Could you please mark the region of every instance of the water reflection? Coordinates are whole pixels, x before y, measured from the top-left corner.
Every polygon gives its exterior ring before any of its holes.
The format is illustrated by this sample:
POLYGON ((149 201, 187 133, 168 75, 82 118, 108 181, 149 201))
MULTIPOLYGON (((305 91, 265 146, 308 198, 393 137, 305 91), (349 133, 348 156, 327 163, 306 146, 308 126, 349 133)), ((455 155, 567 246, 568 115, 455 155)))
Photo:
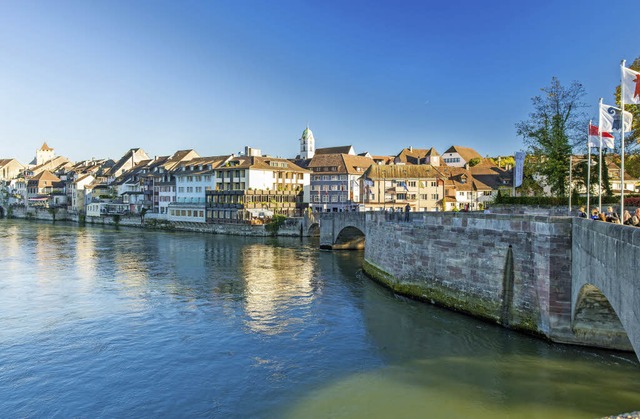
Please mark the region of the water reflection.
POLYGON ((359 275, 362 252, 317 252, 315 245, 295 239, 263 239, 92 227, 0 220, 0 266, 7 267, 0 281, 0 410, 6 417, 93 416, 116 417, 284 417, 448 417, 456 415, 476 417, 596 417, 636 409, 640 402, 636 386, 640 379, 635 357, 551 344, 425 304, 401 298, 359 275))
POLYGON ((245 246, 242 255, 242 277, 245 283, 245 310, 248 317, 246 324, 251 330, 266 334, 275 334, 280 333, 293 323, 302 321, 308 310, 307 306, 312 303, 314 292, 312 285, 314 269, 314 264, 305 254, 295 249, 263 244, 252 244, 245 246))

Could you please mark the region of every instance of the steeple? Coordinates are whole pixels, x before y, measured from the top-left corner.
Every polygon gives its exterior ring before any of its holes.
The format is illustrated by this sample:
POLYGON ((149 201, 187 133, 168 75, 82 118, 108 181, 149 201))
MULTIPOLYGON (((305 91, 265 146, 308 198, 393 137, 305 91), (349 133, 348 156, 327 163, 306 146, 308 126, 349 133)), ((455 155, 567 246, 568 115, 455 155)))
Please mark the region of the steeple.
POLYGON ((315 151, 315 142, 314 137, 312 132, 307 125, 301 136, 300 140, 300 157, 303 159, 309 159, 314 157, 315 151))

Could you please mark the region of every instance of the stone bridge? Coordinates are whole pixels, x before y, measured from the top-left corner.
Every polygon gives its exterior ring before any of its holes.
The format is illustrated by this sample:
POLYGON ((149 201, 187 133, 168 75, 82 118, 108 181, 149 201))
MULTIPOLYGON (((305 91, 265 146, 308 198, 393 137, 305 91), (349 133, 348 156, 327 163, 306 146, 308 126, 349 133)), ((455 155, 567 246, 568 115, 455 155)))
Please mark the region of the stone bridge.
POLYGON ((446 212, 442 213, 410 213, 407 221, 404 214, 364 213, 331 213, 320 216, 320 244, 322 248, 339 249, 365 249, 363 268, 368 275, 398 292, 487 319, 511 328, 545 336, 552 341, 613 349, 632 350, 640 357, 640 228, 597 222, 581 218, 446 212))

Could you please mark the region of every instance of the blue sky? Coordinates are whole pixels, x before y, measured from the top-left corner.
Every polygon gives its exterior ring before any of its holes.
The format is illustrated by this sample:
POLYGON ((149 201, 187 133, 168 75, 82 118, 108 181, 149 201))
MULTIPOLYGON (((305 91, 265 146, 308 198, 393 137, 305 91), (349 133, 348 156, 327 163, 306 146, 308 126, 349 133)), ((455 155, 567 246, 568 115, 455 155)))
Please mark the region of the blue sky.
POLYGON ((359 152, 368 151, 376 155, 397 153, 402 147, 435 148, 442 154, 451 144, 473 147, 482 155, 510 154, 524 147, 513 124, 528 117, 532 97, 556 75, 566 86, 574 79, 584 84, 593 116, 599 96, 612 103, 621 59, 631 61, 640 55, 640 1, 411 1, 61 1, 0 0, 0 158, 15 157, 26 164, 44 141, 71 160, 122 156, 130 147, 142 147, 150 156, 171 154, 178 149, 193 148, 203 156, 239 152, 247 144, 273 156, 294 157, 299 151, 298 140, 307 123, 314 132, 317 148, 351 144, 359 152))

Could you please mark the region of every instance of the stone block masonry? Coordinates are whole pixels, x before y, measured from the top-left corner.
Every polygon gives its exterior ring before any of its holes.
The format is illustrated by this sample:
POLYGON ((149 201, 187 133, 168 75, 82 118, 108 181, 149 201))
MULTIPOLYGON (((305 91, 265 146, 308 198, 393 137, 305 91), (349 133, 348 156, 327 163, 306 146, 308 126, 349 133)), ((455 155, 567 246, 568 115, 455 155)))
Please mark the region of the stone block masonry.
POLYGON ((461 213, 425 213, 422 219, 416 218, 410 223, 386 222, 382 216, 367 222, 364 271, 371 277, 387 285, 397 292, 438 304, 516 329, 545 336, 554 341, 578 343, 571 331, 571 218, 539 216, 461 213))

